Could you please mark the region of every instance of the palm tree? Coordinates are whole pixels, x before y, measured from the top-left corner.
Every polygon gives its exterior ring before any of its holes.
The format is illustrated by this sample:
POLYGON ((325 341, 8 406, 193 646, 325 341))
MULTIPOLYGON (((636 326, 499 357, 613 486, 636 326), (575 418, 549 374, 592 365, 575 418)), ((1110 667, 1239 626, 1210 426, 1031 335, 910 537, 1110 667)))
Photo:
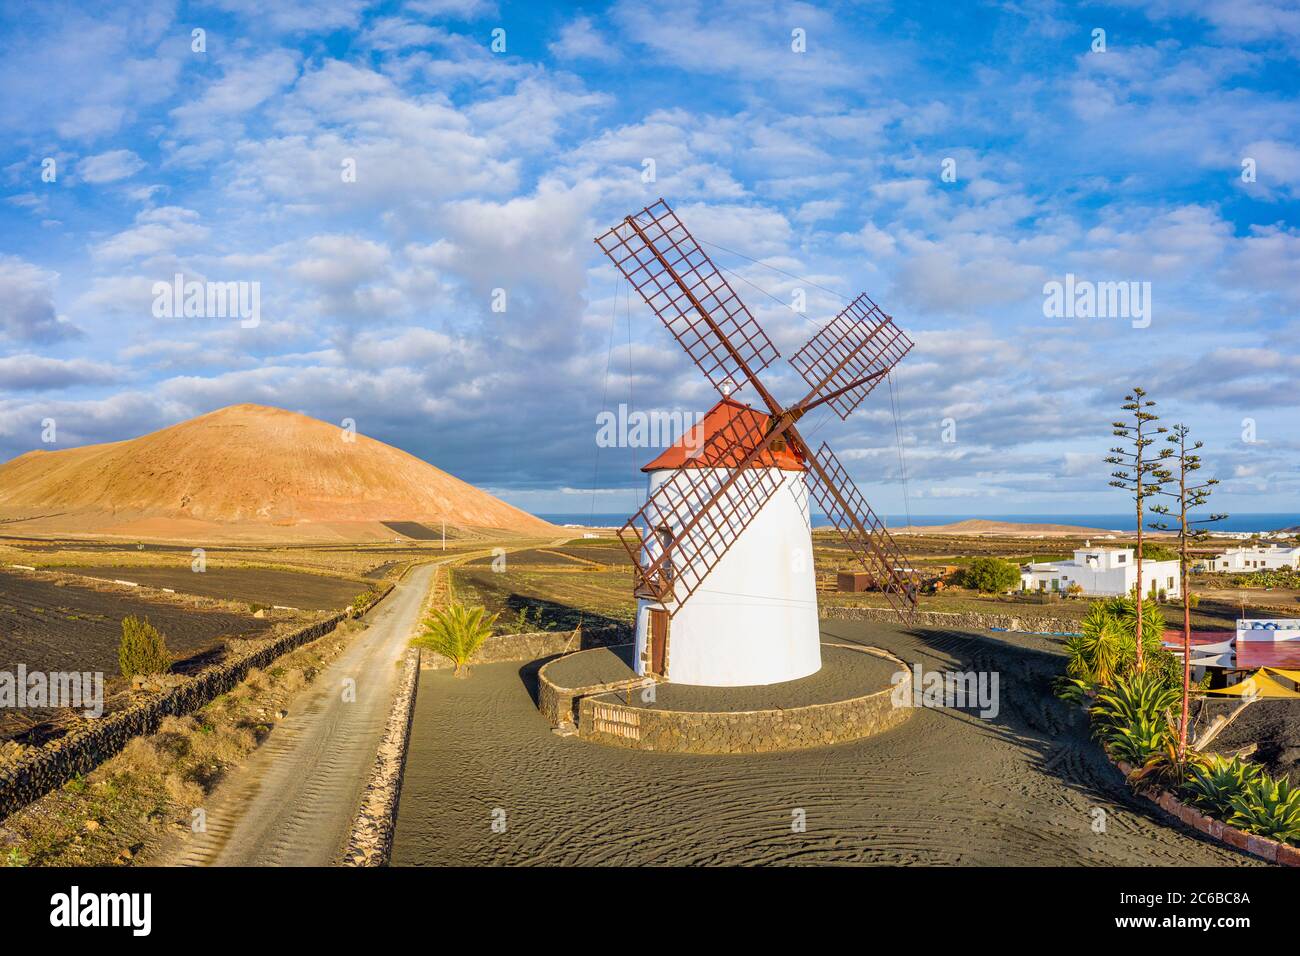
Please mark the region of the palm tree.
POLYGON ((468 662, 490 635, 498 615, 494 614, 488 617, 484 608, 480 606, 471 608, 456 602, 445 609, 434 609, 429 618, 425 619, 423 633, 411 642, 415 646, 430 649, 450 659, 454 666, 453 675, 457 677, 468 676, 468 662))

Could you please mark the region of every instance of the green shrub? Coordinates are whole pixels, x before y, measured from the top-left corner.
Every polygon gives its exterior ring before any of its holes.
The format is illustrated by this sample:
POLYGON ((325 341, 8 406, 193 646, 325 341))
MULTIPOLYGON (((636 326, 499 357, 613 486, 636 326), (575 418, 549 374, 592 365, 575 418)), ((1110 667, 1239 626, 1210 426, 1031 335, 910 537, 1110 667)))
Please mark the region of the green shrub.
MULTIPOLYGON (((1136 669, 1136 605, 1132 599, 1116 597, 1091 603, 1081 623, 1081 634, 1066 639, 1067 675, 1099 685, 1111 685, 1136 669)), ((1163 616, 1154 602, 1143 602, 1143 644, 1145 669, 1157 671, 1165 681, 1181 685, 1181 672, 1176 658, 1159 645, 1165 629, 1163 616)))
POLYGON ((1104 602, 1092 602, 1081 624, 1081 633, 1067 638, 1065 645, 1067 656, 1067 673, 1072 677, 1108 686, 1119 676, 1124 640, 1123 626, 1107 609, 1104 602))
POLYGON ((1001 593, 1016 588, 1020 582, 1020 570, 1018 565, 1005 560, 993 557, 977 557, 954 577, 959 586, 986 593, 1001 593))
POLYGON ((379 590, 372 589, 359 593, 350 603, 353 617, 359 617, 372 607, 380 598, 381 594, 379 590))
POLYGON ((454 676, 466 676, 468 662, 492 631, 497 615, 487 616, 483 606, 471 608, 461 604, 453 604, 445 609, 435 609, 424 624, 424 632, 411 643, 416 646, 430 649, 445 656, 454 663, 454 676))
POLYGON ((1188 778, 1181 788, 1183 794, 1192 804, 1210 815, 1222 820, 1231 815, 1233 799, 1244 793, 1248 785, 1259 778, 1261 771, 1259 767, 1237 758, 1226 758, 1220 755, 1209 756, 1203 765, 1191 767, 1188 778))
POLYGON ((1231 825, 1268 838, 1290 842, 1300 841, 1300 791, 1294 790, 1286 779, 1275 780, 1261 773, 1258 778, 1250 781, 1231 801, 1232 812, 1227 821, 1231 825))
POLYGON ((1142 555, 1144 560, 1156 561, 1175 561, 1180 559, 1179 551, 1163 545, 1144 542, 1142 550, 1142 555))
POLYGON ((540 607, 535 608, 525 605, 519 608, 514 619, 503 626, 505 633, 520 634, 542 630, 542 611, 540 607))
POLYGON ((170 668, 172 659, 166 647, 164 636, 145 619, 129 616, 122 620, 122 636, 119 646, 119 664, 122 675, 128 678, 139 675, 148 676, 166 673, 170 668))

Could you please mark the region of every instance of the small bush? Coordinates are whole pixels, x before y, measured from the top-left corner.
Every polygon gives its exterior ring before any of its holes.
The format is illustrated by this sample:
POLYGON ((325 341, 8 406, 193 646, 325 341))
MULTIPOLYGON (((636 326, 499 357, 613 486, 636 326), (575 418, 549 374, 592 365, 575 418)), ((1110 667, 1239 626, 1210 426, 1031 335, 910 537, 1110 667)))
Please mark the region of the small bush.
POLYGON ((164 636, 145 619, 129 616, 122 620, 122 636, 119 647, 119 662, 122 675, 129 678, 139 675, 149 676, 167 673, 173 661, 166 647, 164 636))
POLYGON ((350 603, 353 617, 359 617, 372 607, 381 597, 380 591, 374 589, 370 589, 357 595, 350 603))
POLYGON ((1180 556, 1178 551, 1163 545, 1155 544, 1148 542, 1144 542, 1142 550, 1142 555, 1144 560, 1155 561, 1172 561, 1179 560, 1180 556))
POLYGON ((970 564, 955 575, 955 582, 959 586, 985 593, 1001 593, 1016 588, 1020 582, 1020 569, 1016 564, 1002 559, 991 557, 976 557, 970 564))
POLYGON ((205 793, 202 787, 193 780, 178 772, 170 772, 164 776, 164 786, 169 798, 175 805, 185 808, 192 808, 200 806, 205 798, 205 793))
POLYGON ((122 772, 138 777, 151 777, 161 774, 164 769, 164 756, 149 737, 133 737, 122 750, 118 759, 122 772))

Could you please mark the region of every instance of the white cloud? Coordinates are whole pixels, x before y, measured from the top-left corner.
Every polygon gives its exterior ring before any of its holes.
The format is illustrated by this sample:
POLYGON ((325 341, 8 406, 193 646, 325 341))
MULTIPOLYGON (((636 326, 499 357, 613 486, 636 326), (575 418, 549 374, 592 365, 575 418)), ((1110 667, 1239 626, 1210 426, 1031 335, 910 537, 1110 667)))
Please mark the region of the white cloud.
POLYGON ((550 52, 559 59, 568 60, 594 60, 602 62, 611 62, 619 59, 619 52, 609 39, 597 30, 590 17, 580 16, 564 25, 557 40, 548 45, 550 52))
POLYGON ((137 215, 133 226, 108 238, 93 248, 95 258, 109 262, 123 262, 138 259, 146 259, 164 253, 175 253, 181 247, 201 242, 209 236, 210 230, 199 222, 199 212, 179 206, 167 206, 143 211, 137 215))
POLYGON ((120 380, 120 373, 110 365, 83 359, 62 360, 28 353, 0 357, 0 381, 7 389, 22 391, 47 390, 90 384, 109 384, 120 380))
POLYGON ((1288 197, 1292 199, 1300 198, 1300 149, 1293 144, 1271 140, 1260 140, 1248 144, 1241 150, 1243 160, 1249 158, 1255 161, 1256 184, 1245 184, 1238 175, 1235 182, 1248 193, 1257 192, 1252 186, 1259 186, 1258 192, 1269 198, 1288 197))
POLYGON ((19 342, 47 343, 78 336, 82 332, 57 312, 54 303, 54 294, 58 275, 17 257, 0 254, 0 335, 19 342))
POLYGON ((82 160, 77 166, 84 182, 95 184, 112 182, 131 177, 145 167, 145 162, 131 150, 120 149, 98 154, 82 160))

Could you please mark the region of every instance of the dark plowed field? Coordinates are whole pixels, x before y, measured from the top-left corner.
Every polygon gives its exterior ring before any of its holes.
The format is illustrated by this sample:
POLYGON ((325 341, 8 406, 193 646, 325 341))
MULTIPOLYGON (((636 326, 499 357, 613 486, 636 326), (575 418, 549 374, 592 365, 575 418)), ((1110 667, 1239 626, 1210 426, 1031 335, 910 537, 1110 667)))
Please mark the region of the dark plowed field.
POLYGON ((604 565, 617 566, 631 565, 631 558, 620 543, 612 546, 585 546, 581 545, 567 546, 557 549, 559 552, 576 557, 585 561, 589 561, 604 565))
POLYGON ((56 570, 108 580, 125 580, 152 587, 169 588, 178 592, 253 604, 285 606, 305 610, 331 610, 346 607, 354 597, 373 586, 368 581, 298 572, 249 568, 226 568, 209 565, 205 572, 197 573, 187 568, 105 567, 101 566, 61 567, 56 570))
MULTIPOLYGON (((504 558, 507 568, 514 566, 552 566, 566 568, 579 568, 585 566, 584 562, 576 558, 565 555, 554 549, 530 549, 507 553, 504 558)), ((468 562, 468 566, 477 567, 490 567, 498 560, 497 556, 489 554, 468 562)))
MULTIPOLYGON (((24 664, 29 671, 103 671, 106 681, 119 675, 118 654, 122 618, 132 614, 145 617, 164 633, 170 652, 181 661, 178 668, 195 667, 220 646, 223 636, 255 637, 270 627, 272 622, 241 615, 159 604, 128 593, 104 593, 88 588, 64 586, 0 570, 0 670, 14 672, 18 664, 24 664)), ((39 712, 0 714, 0 737, 49 716, 39 712)))

